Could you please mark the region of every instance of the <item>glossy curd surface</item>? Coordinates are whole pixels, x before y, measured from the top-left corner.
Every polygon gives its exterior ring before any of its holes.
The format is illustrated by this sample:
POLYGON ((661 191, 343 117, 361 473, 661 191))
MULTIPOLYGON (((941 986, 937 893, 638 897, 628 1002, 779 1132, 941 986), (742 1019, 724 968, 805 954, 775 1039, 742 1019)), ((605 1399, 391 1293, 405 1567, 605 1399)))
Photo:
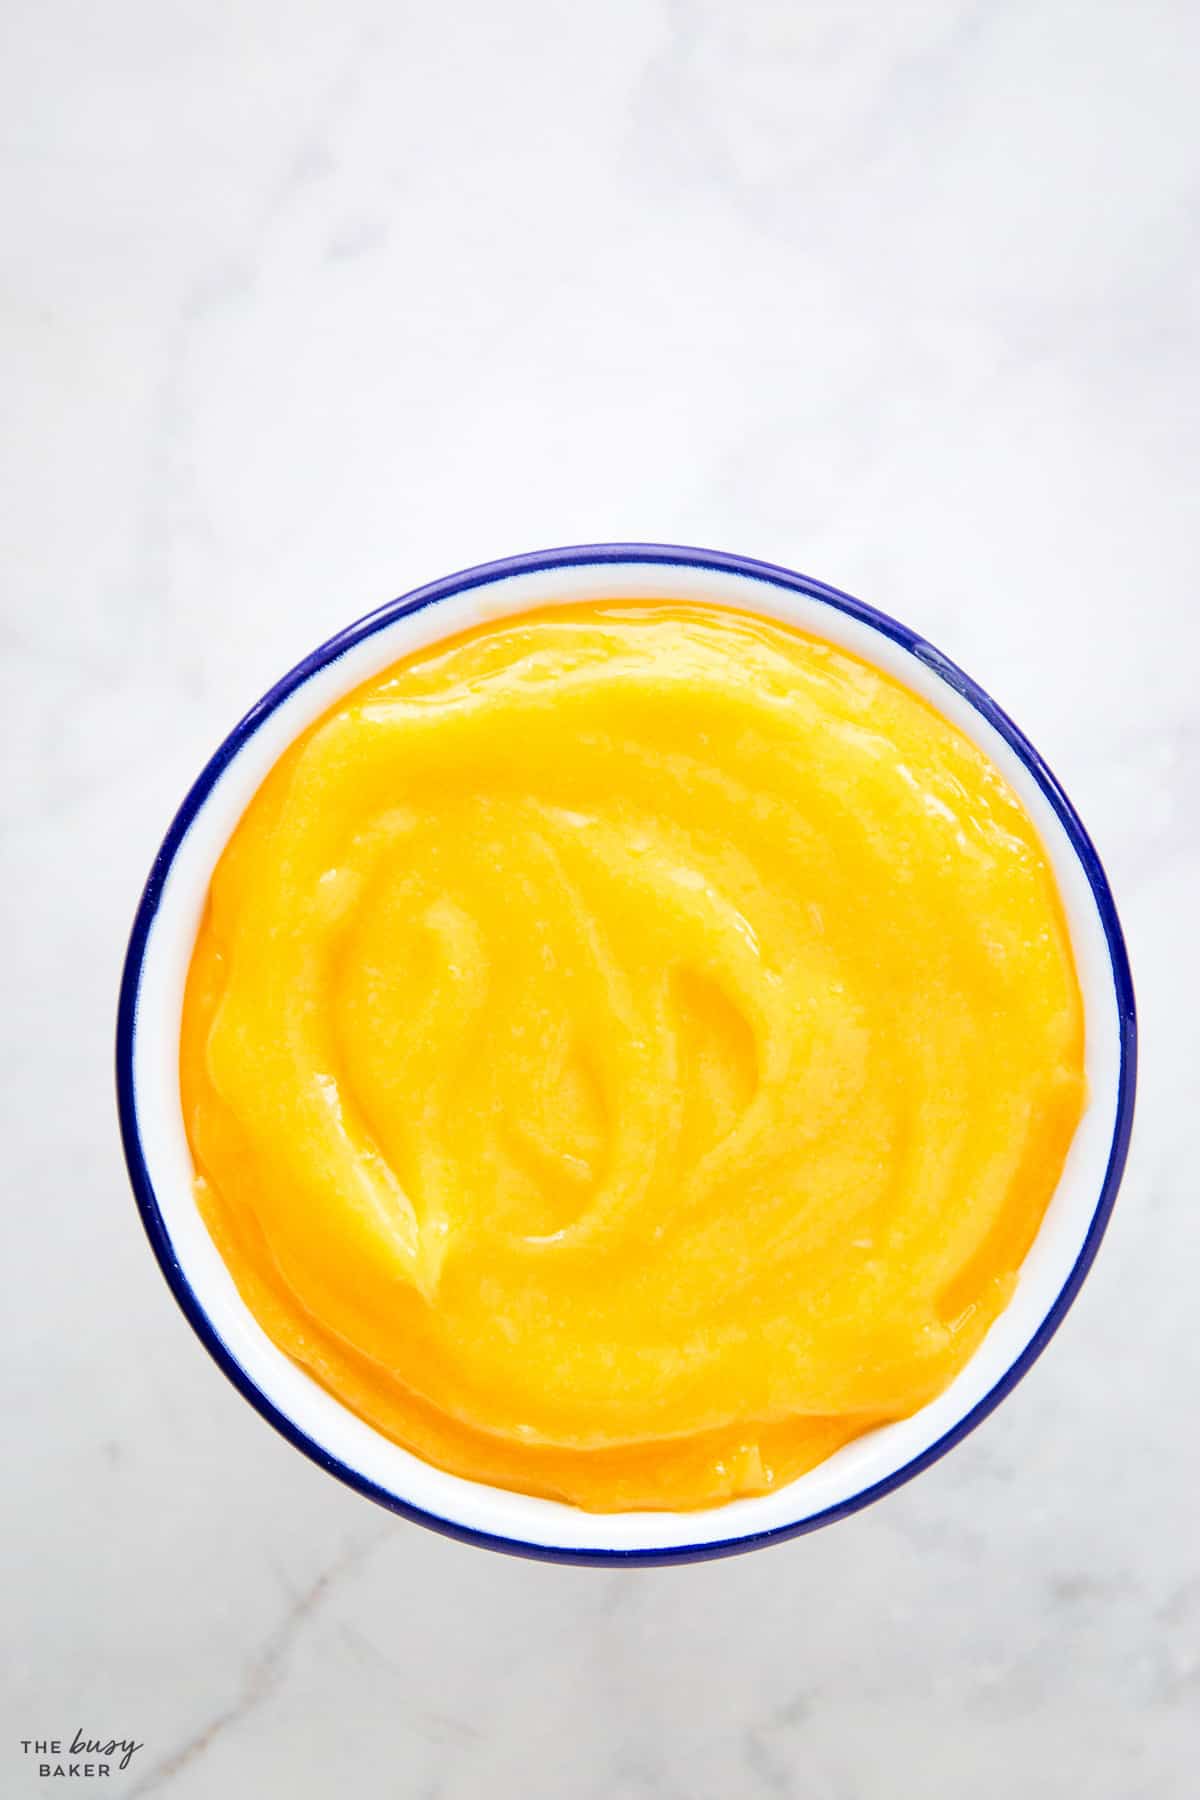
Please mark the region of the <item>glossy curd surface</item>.
POLYGON ((599 1510, 700 1507, 772 1489, 875 1425, 912 1413, 953 1379, 1007 1300, 1058 1179, 1084 1103, 1082 1003, 1056 884, 1029 817, 991 762, 929 705, 863 660, 783 625, 715 608, 619 603, 527 613, 410 657, 340 701, 283 755, 253 800, 217 866, 186 985, 181 1048, 182 1101, 203 1216, 245 1300, 273 1340, 358 1415, 419 1455, 458 1474, 599 1510))

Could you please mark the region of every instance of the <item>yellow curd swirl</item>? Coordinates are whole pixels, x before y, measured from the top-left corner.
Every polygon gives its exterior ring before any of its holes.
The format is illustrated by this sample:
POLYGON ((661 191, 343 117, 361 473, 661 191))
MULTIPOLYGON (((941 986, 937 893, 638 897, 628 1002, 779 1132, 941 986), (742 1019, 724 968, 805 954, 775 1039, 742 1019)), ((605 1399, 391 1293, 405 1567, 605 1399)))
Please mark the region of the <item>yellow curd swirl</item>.
POLYGON ((182 1024, 182 1100, 203 1217, 245 1300, 272 1339, 356 1414, 429 1461, 468 1477, 601 1510, 698 1507, 772 1489, 875 1425, 911 1414, 953 1379, 1005 1303, 1057 1182, 1084 1103, 1082 1004, 1059 893, 1031 820, 992 762, 937 711, 874 666, 780 624, 713 607, 615 603, 525 613, 409 657, 340 701, 286 751, 253 799, 218 864, 190 968, 182 1024))

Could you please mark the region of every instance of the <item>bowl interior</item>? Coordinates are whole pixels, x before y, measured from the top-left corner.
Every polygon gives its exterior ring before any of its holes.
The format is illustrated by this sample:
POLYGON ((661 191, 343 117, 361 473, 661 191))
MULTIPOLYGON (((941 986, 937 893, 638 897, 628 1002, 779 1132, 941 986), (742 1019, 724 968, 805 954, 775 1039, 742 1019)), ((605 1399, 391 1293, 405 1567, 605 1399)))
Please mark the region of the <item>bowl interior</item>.
POLYGON ((237 728, 193 788, 155 865, 131 943, 117 1051, 127 1153, 148 1230, 173 1289, 210 1348, 259 1409, 318 1461, 376 1498, 459 1534, 580 1559, 710 1554, 835 1517, 916 1472, 986 1413, 1032 1361, 1060 1318, 1095 1249, 1121 1171, 1132 1086, 1132 1006, 1119 930, 1095 855, 1048 772, 999 712, 929 645, 846 597, 784 571, 705 553, 631 547, 553 553, 466 572, 374 613, 300 665, 237 728), (1042 1228, 1023 1266, 1014 1298, 955 1382, 914 1417, 868 1434, 778 1492, 700 1512, 593 1515, 565 1505, 482 1486, 435 1469, 389 1441, 342 1407, 274 1346, 243 1303, 195 1208, 178 1085, 178 1043, 184 980, 212 868, 251 795, 288 743, 339 696, 406 653, 479 623, 539 606, 593 599, 663 599, 710 602, 776 617, 863 655, 932 702, 990 755, 1026 805, 1052 861, 1065 904, 1085 1004, 1088 1105, 1042 1228))

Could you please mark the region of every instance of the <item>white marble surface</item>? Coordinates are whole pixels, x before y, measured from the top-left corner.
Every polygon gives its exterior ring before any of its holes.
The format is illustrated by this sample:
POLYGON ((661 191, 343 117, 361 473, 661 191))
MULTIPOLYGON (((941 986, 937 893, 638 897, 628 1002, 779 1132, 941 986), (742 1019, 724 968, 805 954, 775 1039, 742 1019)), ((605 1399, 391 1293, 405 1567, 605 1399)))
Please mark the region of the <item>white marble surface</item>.
POLYGON ((133 1733, 145 1746, 105 1791, 182 1799, 361 1792, 389 1800, 1008 1800, 1186 1800, 1200 1755, 1196 1125, 1200 718, 1197 696, 1197 9, 1191 0, 951 0, 373 3, 306 0, 6 0, 0 68, 4 387, 4 908, 5 1386, 11 1411, 1 1539, 6 1646, 0 1793, 46 1794, 20 1738, 133 1733), (897 1497, 812 1539, 705 1568, 613 1573, 538 1567, 463 1548, 392 1520, 321 1475, 260 1423, 208 1361, 177 1313, 141 1237, 117 1148, 108 1068, 117 970, 139 885, 175 801, 218 737, 275 674, 344 620, 426 577, 508 550, 603 536, 647 536, 735 547, 809 569, 909 619, 985 682, 1047 752, 1094 829, 1122 902, 1141 1000, 1145 1063, 1135 1156, 1107 1246, 1076 1310, 1036 1373, 975 1437, 897 1497))

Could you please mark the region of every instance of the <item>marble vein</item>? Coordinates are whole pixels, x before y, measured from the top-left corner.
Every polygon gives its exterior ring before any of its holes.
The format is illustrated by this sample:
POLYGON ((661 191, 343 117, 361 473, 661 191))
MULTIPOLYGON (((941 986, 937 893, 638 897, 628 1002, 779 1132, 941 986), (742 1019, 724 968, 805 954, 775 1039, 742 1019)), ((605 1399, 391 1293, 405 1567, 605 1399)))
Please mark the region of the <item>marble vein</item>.
POLYGON ((280 1621, 246 1666, 237 1692, 229 1703, 205 1721, 194 1733, 152 1765, 129 1790, 129 1800, 163 1792, 182 1774, 200 1761, 220 1738, 237 1727, 271 1697, 282 1683, 297 1637, 340 1582, 363 1565, 374 1549, 383 1542, 389 1531, 381 1530, 350 1544, 343 1553, 294 1596, 280 1621))

